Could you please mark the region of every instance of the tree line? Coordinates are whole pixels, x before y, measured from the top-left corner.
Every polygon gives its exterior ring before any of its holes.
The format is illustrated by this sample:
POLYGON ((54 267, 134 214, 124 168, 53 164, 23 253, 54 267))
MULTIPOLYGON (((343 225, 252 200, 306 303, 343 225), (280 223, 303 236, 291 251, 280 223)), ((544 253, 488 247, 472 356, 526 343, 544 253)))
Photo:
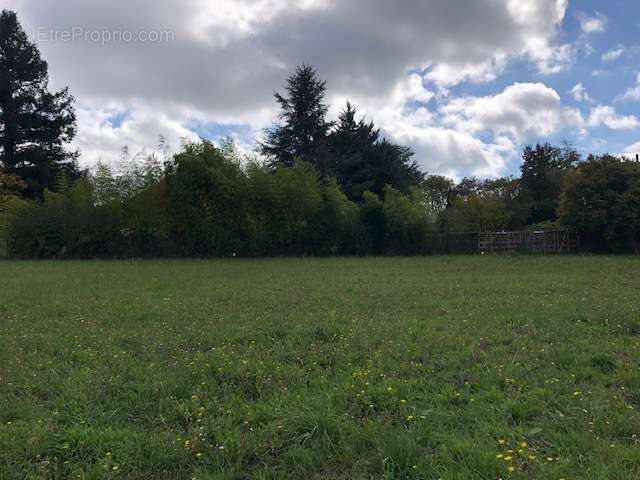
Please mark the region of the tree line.
POLYGON ((240 154, 230 140, 218 146, 207 140, 184 143, 180 152, 172 156, 164 138, 156 151, 130 157, 125 150, 119 168, 100 163, 91 172, 78 168, 78 153, 66 148, 77 130, 72 98, 67 89, 49 92, 47 65, 20 26, 15 13, 4 10, 0 15, 0 239, 4 255, 19 257, 226 256, 420 254, 438 253, 441 236, 470 232, 564 227, 581 234, 584 246, 594 251, 638 251, 640 247, 640 165, 609 155, 583 158, 570 145, 539 144, 525 147, 519 176, 494 179, 465 178, 458 182, 446 177, 421 173, 411 149, 384 139, 374 123, 358 117, 357 108, 348 102, 335 122, 327 119, 326 85, 311 66, 301 65, 288 77, 284 94, 275 93, 281 115, 252 155, 240 154))

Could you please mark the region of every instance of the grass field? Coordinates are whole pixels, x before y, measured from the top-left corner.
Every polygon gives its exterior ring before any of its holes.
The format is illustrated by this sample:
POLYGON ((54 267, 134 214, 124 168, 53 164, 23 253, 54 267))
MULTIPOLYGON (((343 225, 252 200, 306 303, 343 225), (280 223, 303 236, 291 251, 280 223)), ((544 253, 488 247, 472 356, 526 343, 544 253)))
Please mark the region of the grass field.
POLYGON ((430 258, 89 262, 0 262, 0 478, 237 479, 640 479, 640 259, 627 257, 521 257, 440 257, 430 258))

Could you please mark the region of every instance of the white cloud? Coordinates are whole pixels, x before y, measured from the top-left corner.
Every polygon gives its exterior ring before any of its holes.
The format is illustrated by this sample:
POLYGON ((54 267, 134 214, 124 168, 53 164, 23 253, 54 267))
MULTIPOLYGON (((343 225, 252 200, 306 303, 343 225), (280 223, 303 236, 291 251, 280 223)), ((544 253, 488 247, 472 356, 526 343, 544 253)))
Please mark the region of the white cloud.
POLYGON ((626 157, 635 159, 636 155, 640 154, 640 141, 635 143, 634 143, 625 148, 621 154, 622 156, 626 156, 626 157))
POLYGON ((625 91, 625 93, 618 98, 618 100, 625 101, 640 101, 640 73, 638 73, 636 78, 636 82, 635 86, 631 87, 625 91))
POLYGON ((596 12, 594 16, 589 16, 583 13, 578 13, 578 19, 582 30, 585 34, 598 33, 604 32, 606 30, 607 22, 608 22, 607 17, 598 12, 596 12))
POLYGON ((411 74, 405 82, 402 82, 400 87, 395 90, 397 95, 399 88, 401 88, 404 93, 406 100, 427 103, 434 97, 434 93, 425 88, 423 80, 421 76, 417 74, 411 74))
POLYGON ((445 124, 456 126, 460 130, 476 133, 490 131, 500 135, 506 135, 518 142, 529 136, 547 136, 565 127, 581 127, 583 120, 578 110, 563 107, 556 91, 540 83, 516 83, 506 88, 503 92, 493 96, 479 97, 464 97, 455 99, 441 109, 444 116, 445 124))
POLYGON ((575 56, 575 49, 572 45, 566 44, 565 45, 555 46, 549 46, 542 48, 535 53, 530 54, 536 60, 536 64, 539 72, 544 75, 549 75, 559 73, 566 70, 571 66, 575 56))
POLYGON ((545 75, 553 74, 565 70, 571 65, 575 52, 573 46, 567 44, 557 45, 553 42, 557 33, 557 29, 564 19, 568 4, 568 0, 557 0, 549 3, 534 1, 508 0, 508 7, 512 15, 519 23, 524 32, 529 32, 524 35, 525 47, 522 53, 534 62, 539 72, 545 75))
POLYGON ((90 106, 78 105, 77 112, 78 122, 80 126, 78 134, 74 141, 74 147, 79 148, 85 160, 84 164, 90 166, 99 161, 114 165, 120 157, 122 148, 126 147, 133 156, 142 151, 154 151, 158 145, 160 133, 165 137, 170 147, 175 150, 179 147, 184 139, 189 139, 193 140, 198 138, 196 133, 182 126, 181 117, 171 118, 154 110, 143 104, 138 103, 128 105, 112 104, 98 110, 90 106), (119 116, 119 123, 113 120, 119 116))
MULTIPOLYGON (((397 141, 412 142, 425 168, 459 169, 497 171, 510 154, 508 141, 482 141, 467 129, 439 124, 440 113, 424 107, 409 112, 404 108, 407 101, 431 105, 436 97, 422 82, 432 82, 439 96, 447 96, 445 89, 465 82, 490 82, 503 72, 512 58, 530 61, 539 72, 549 74, 568 68, 575 54, 570 44, 558 44, 558 34, 567 9, 568 0, 477 0, 466 2, 410 0, 392 3, 387 0, 181 0, 112 0, 108 3, 97 0, 43 2, 39 0, 21 0, 16 8, 25 27, 33 31, 41 25, 64 30, 79 24, 100 30, 117 28, 135 31, 153 29, 173 30, 175 40, 164 44, 111 42, 102 46, 83 41, 44 43, 40 46, 56 86, 68 85, 79 101, 79 135, 76 143, 83 149, 82 163, 119 155, 121 145, 154 146, 157 135, 162 133, 176 140, 183 134, 194 134, 187 128, 194 119, 205 124, 242 124, 255 135, 274 118, 276 111, 271 92, 281 89, 286 76, 300 63, 311 63, 328 82, 328 100, 351 98, 397 141), (129 110, 129 115, 117 128, 105 121, 112 103, 129 110), (476 152, 463 160, 455 158, 455 152, 476 152), (455 145, 450 159, 445 158, 446 145, 455 145), (432 132, 434 140, 428 140, 426 132, 432 132), (427 72, 423 77, 408 72, 427 72)), ((536 128, 517 126, 529 132, 536 128)))
POLYGON ((494 177, 503 173, 509 161, 515 157, 516 147, 510 140, 502 138, 495 142, 485 142, 466 132, 439 126, 432 126, 424 128, 407 128, 399 132, 395 132, 394 137, 400 141, 409 142, 414 145, 417 160, 421 160, 422 169, 432 172, 436 172, 458 178, 463 174, 494 177))
POLYGON ((265 24, 269 24, 287 12, 303 12, 327 8, 330 2, 326 0, 217 0, 213 3, 209 0, 191 0, 194 10, 200 12, 192 18, 193 33, 196 37, 215 47, 225 47, 232 41, 258 34, 265 24))
POLYGON ((477 63, 456 64, 448 63, 440 63, 434 66, 425 76, 426 80, 433 82, 440 87, 448 87, 456 85, 466 81, 473 83, 486 83, 495 80, 500 73, 502 73, 506 66, 508 60, 506 55, 500 54, 485 62, 477 63))
POLYGON ((624 53, 625 49, 622 47, 608 51, 601 56, 603 57, 601 57, 603 61, 613 61, 617 59, 624 53))
POLYGON ((630 130, 638 128, 640 125, 640 121, 634 115, 619 115, 612 106, 599 105, 592 109, 588 121, 588 126, 595 128, 603 125, 612 130, 630 130))
MULTIPOLYGON (((383 133, 398 142, 412 145, 416 153, 416 158, 426 171, 441 173, 456 177, 466 174, 493 176, 503 174, 508 163, 516 160, 521 143, 535 137, 552 135, 570 127, 582 131, 585 123, 578 110, 562 106, 559 95, 552 89, 542 84, 513 84, 500 93, 481 97, 464 97, 436 96, 429 92, 416 93, 433 101, 431 110, 426 106, 411 107, 410 99, 415 96, 403 83, 386 98, 376 99, 367 98, 355 99, 362 112, 383 127, 383 133)), ((413 78, 410 82, 423 89, 424 85, 413 78)))
POLYGON ((584 101, 589 102, 591 99, 587 92, 586 88, 581 84, 583 83, 578 83, 572 88, 570 92, 573 98, 578 102, 582 102, 584 101))

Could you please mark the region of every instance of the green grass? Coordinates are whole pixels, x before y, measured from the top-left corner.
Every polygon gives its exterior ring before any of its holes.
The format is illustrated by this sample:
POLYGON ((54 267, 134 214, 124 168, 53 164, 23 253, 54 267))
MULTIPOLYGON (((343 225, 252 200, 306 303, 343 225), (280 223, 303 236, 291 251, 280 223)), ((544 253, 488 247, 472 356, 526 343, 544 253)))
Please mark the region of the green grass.
POLYGON ((525 256, 358 259, 305 259, 212 261, 0 262, 0 478, 241 479, 640 479, 640 259, 628 257, 546 257, 525 256))

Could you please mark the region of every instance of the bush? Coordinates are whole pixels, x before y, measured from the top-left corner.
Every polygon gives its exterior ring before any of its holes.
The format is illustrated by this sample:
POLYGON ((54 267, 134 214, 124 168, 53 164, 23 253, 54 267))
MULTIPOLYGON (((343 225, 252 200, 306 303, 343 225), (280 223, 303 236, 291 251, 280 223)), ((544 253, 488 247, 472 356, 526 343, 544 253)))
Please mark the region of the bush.
POLYGON ((429 234, 432 230, 432 222, 423 196, 418 189, 410 189, 409 194, 404 194, 387 185, 384 191, 383 214, 384 218, 385 242, 385 252, 389 254, 395 254, 412 255, 429 253, 429 234))
POLYGON ((90 245, 92 238, 92 209, 91 185, 84 179, 76 182, 73 186, 63 193, 56 193, 45 190, 43 203, 32 202, 20 209, 19 214, 12 216, 8 237, 8 248, 11 255, 22 257, 51 258, 74 257, 81 257, 92 253, 90 245))
POLYGON ((249 215, 252 220, 252 224, 254 236, 252 253, 260 255, 296 255, 317 253, 322 240, 321 217, 323 206, 323 196, 319 176, 311 165, 296 160, 292 168, 281 168, 275 171, 262 166, 254 165, 249 169, 249 178, 250 196, 249 215))
POLYGON ((208 142, 187 144, 184 152, 176 156, 174 162, 169 167, 166 175, 169 229, 177 253, 182 255, 215 256, 229 256, 243 248, 242 241, 247 227, 246 206, 247 192, 246 179, 239 165, 223 155, 221 151, 208 142))

